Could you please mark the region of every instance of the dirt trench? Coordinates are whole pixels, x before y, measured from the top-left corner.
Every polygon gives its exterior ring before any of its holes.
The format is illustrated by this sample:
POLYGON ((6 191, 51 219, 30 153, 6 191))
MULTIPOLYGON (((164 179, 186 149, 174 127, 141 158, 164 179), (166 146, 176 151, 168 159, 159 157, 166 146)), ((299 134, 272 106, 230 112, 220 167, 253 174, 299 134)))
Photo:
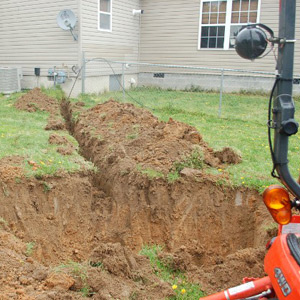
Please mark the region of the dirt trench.
MULTIPOLYGON (((9 241, 7 250, 0 246, 0 255, 9 253, 10 260, 4 258, 0 266, 3 274, 13 278, 14 286, 3 276, 1 285, 6 287, 7 299, 79 299, 83 283, 71 277, 56 278, 52 268, 67 261, 82 262, 89 261, 87 283, 90 289, 89 295, 95 299, 131 299, 132 295, 140 299, 163 299, 174 294, 170 286, 158 280, 154 275, 148 260, 137 254, 143 245, 152 244, 164 245, 166 254, 172 256, 175 267, 185 272, 189 278, 198 283, 208 292, 238 284, 244 276, 254 277, 263 275, 262 262, 264 251, 261 247, 268 237, 265 227, 269 221, 257 192, 246 189, 235 189, 226 184, 226 175, 214 176, 192 168, 182 168, 180 177, 171 182, 167 177, 175 163, 197 150, 203 152, 203 164, 212 167, 224 167, 228 161, 222 161, 222 156, 209 147, 193 127, 171 120, 167 123, 158 121, 151 113, 128 104, 122 104, 111 101, 84 111, 81 104, 62 103, 62 111, 67 127, 79 143, 80 151, 85 158, 94 162, 98 169, 96 174, 84 171, 73 174, 65 174, 39 179, 27 179, 23 177, 16 183, 14 176, 6 176, 0 172, 2 189, 0 215, 6 222, 1 233, 9 241), (24 261, 15 273, 6 264, 19 264, 15 261, 24 261), (34 242, 34 251, 29 258, 26 252, 29 242, 34 242), (42 276, 33 276, 39 269, 42 276), (14 242, 12 235, 18 238, 18 242, 14 242), (100 265, 106 270, 93 267, 100 265)), ((6 161, 1 161, 7 171, 10 164, 6 161)))

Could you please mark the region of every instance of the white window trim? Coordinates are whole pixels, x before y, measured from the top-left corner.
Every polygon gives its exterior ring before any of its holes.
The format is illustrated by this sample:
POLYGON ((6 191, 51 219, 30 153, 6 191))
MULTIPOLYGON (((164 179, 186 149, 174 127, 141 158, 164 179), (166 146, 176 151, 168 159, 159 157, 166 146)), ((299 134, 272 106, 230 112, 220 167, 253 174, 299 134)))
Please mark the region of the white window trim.
POLYGON ((113 0, 110 0, 110 12, 108 13, 109 12, 100 11, 100 0, 98 0, 98 30, 101 31, 108 32, 112 32, 112 4, 113 0), (110 15, 110 29, 106 29, 100 28, 100 14, 103 14, 110 15))
MULTIPOLYGON (((231 23, 232 2, 232 0, 227 0, 226 15, 225 25, 224 42, 224 47, 222 48, 201 48, 201 36, 202 18, 203 2, 220 1, 218 0, 200 0, 200 15, 199 19, 198 38, 198 50, 205 51, 211 51, 234 50, 234 48, 230 48, 229 46, 230 32, 231 23)), ((257 17, 257 23, 259 23, 260 19, 261 4, 261 0, 258 0, 257 17)), ((245 23, 239 23, 235 25, 248 25, 245 23)))

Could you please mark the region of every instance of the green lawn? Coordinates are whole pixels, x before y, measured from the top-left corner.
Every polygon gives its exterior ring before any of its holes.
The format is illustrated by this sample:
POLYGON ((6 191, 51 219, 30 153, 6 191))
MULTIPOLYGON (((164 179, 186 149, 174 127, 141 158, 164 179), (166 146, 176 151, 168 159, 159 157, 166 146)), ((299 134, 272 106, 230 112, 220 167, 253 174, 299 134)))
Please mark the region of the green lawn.
MULTIPOLYGON (((17 155, 24 157, 24 161, 23 165, 26 175, 31 176, 42 176, 48 174, 54 174, 59 170, 63 170, 70 172, 79 170, 84 166, 89 169, 94 166, 90 163, 86 162, 77 152, 69 156, 63 156, 56 151, 58 146, 49 144, 48 141, 49 135, 54 131, 45 131, 44 128, 47 125, 48 113, 40 111, 33 113, 17 110, 14 106, 15 100, 24 93, 16 93, 9 97, 0 94, 0 117, 1 121, 0 130, 0 159, 4 157, 17 155), (37 168, 29 164, 28 161, 32 161, 36 163, 37 168)), ((58 131, 57 134, 66 136, 74 146, 78 146, 77 141, 65 131, 58 131)), ((47 91, 54 96, 55 92, 51 90, 47 91)))
MULTIPOLYGON (((266 121, 267 123, 268 95, 223 94, 222 113, 221 118, 218 117, 219 101, 219 93, 192 92, 180 91, 168 91, 152 88, 137 88, 127 92, 124 99, 122 92, 106 93, 100 96, 94 95, 87 95, 81 96, 81 100, 85 101, 88 106, 92 106, 99 102, 103 102, 111 98, 123 102, 130 102, 136 105, 150 110, 160 119, 166 121, 171 117, 196 127, 210 146, 217 150, 226 146, 230 146, 241 153, 243 158, 243 162, 237 165, 227 166, 225 170, 217 171, 218 172, 228 172, 234 185, 242 185, 255 188, 261 191, 267 186, 278 182, 270 176, 272 165, 270 154, 268 147, 266 121)), ((300 155, 299 144, 300 134, 291 137, 290 150, 289 154, 290 158, 290 169, 293 175, 297 178, 300 168, 300 155)), ((300 110, 296 111, 296 119, 300 121, 300 110)), ((296 109, 299 105, 300 99, 295 99, 296 109)))

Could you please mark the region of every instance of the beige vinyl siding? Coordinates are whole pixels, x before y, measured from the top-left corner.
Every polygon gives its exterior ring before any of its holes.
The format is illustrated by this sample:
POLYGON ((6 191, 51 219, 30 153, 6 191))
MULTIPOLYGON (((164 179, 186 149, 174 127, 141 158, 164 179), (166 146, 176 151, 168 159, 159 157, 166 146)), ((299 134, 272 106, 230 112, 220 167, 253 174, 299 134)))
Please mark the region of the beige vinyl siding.
MULTIPOLYGON (((182 0, 167 0, 163 1, 155 0, 142 0, 142 6, 145 11, 142 20, 141 45, 141 51, 140 56, 142 62, 182 65, 187 65, 216 68, 227 68, 253 70, 269 72, 273 72, 275 67, 275 62, 274 57, 271 53, 265 58, 251 62, 238 57, 234 50, 212 49, 198 49, 199 22, 200 8, 200 0, 180 1, 182 0)), ((273 29, 277 34, 278 28, 279 0, 261 0, 260 21, 273 29)), ((300 59, 299 44, 296 48, 295 67, 295 72, 300 74, 300 59)), ((297 26, 297 37, 300 41, 299 21, 300 11, 300 2, 297 0, 297 11, 298 15, 297 26)))
MULTIPOLYGON (((104 58, 108 60, 127 61, 138 61, 139 57, 140 20, 140 16, 133 16, 132 11, 134 9, 140 9, 139 0, 112 0, 112 32, 107 32, 98 30, 98 0, 82 0, 81 13, 82 11, 82 49, 85 53, 86 58, 90 59, 95 58, 104 58)), ((88 63, 86 72, 87 76, 92 76, 102 74, 112 74, 112 71, 105 61, 101 63, 88 63)), ((121 66, 116 64, 112 66, 116 73, 121 74, 121 66)))
POLYGON ((78 18, 77 0, 30 0, 26 1, 6 0, 0 0, 0 26, 1 30, 0 39, 0 66, 17 66, 22 67, 23 75, 34 75, 34 67, 41 67, 41 76, 46 76, 48 69, 54 66, 60 67, 63 64, 69 68, 78 63, 78 42, 74 41, 70 33, 59 28, 56 21, 57 14, 63 9, 72 9, 78 18))

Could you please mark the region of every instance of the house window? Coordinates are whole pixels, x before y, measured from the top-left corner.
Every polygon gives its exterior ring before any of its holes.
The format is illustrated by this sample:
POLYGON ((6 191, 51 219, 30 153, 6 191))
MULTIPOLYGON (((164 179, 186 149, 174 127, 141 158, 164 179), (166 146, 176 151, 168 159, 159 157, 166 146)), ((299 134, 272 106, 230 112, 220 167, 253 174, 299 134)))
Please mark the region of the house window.
POLYGON ((201 0, 200 17, 199 42, 199 49, 228 49, 234 47, 234 40, 239 31, 245 26, 250 23, 257 23, 259 19, 259 14, 260 0, 201 0))
POLYGON ((98 0, 99 2, 99 19, 98 23, 99 27, 98 26, 99 30, 106 31, 111 31, 112 29, 112 0, 98 0))

